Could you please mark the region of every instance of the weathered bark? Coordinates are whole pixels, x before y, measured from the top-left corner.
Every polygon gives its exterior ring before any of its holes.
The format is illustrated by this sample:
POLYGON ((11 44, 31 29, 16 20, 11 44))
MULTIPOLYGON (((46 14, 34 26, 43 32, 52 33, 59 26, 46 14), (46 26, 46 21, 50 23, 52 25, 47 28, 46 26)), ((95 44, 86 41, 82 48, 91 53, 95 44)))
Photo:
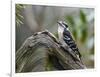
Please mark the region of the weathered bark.
POLYGON ((61 46, 57 40, 54 36, 54 35, 47 31, 43 31, 45 32, 39 32, 34 34, 30 37, 26 39, 26 40, 20 48, 20 50, 19 48, 17 52, 16 50, 16 71, 17 73, 22 72, 31 72, 35 71, 33 72, 40 71, 45 71, 60 70, 65 70, 80 69, 84 69, 85 67, 81 60, 78 59, 75 55, 75 53, 69 53, 73 51, 71 50, 69 50, 68 47, 66 48, 61 47, 61 46))

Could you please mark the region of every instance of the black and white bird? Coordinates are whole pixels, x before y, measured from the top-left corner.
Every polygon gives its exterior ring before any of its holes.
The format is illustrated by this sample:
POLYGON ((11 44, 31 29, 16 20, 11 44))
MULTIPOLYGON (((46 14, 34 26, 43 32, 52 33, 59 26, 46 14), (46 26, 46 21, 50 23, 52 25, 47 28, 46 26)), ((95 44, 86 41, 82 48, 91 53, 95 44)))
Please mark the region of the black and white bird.
POLYGON ((76 53, 76 54, 80 59, 81 55, 77 46, 75 42, 69 29, 67 23, 66 23, 62 21, 58 21, 58 34, 60 43, 64 46, 66 46, 72 49, 72 51, 76 53))

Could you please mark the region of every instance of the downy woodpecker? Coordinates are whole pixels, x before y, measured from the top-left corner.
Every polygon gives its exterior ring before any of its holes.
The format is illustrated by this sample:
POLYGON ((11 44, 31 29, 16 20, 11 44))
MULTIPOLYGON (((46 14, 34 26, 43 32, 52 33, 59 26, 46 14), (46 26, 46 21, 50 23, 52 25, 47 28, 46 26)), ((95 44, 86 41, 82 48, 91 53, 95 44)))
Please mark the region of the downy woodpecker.
POLYGON ((79 59, 81 56, 81 55, 77 46, 74 40, 73 39, 68 27, 67 23, 66 23, 62 21, 58 21, 58 34, 60 43, 64 46, 66 46, 72 49, 72 51, 74 51, 78 57, 79 59))

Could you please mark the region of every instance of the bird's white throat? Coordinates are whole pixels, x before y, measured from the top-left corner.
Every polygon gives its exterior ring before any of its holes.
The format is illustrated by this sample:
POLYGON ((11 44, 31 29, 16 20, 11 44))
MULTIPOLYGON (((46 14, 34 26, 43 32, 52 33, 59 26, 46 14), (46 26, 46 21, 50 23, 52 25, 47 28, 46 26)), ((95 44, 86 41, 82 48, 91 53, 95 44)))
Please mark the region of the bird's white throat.
POLYGON ((59 40, 61 40, 63 36, 63 34, 64 28, 58 25, 58 34, 59 40))

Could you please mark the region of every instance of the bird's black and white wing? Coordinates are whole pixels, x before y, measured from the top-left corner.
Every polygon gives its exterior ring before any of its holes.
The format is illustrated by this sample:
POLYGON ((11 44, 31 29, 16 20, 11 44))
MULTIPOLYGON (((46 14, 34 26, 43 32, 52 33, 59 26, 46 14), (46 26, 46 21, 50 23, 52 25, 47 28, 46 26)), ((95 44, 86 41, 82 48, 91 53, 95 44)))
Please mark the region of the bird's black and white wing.
POLYGON ((81 55, 77 46, 71 35, 71 32, 70 34, 69 30, 64 29, 63 35, 63 39, 65 42, 76 54, 77 55, 80 57, 81 57, 81 55))

